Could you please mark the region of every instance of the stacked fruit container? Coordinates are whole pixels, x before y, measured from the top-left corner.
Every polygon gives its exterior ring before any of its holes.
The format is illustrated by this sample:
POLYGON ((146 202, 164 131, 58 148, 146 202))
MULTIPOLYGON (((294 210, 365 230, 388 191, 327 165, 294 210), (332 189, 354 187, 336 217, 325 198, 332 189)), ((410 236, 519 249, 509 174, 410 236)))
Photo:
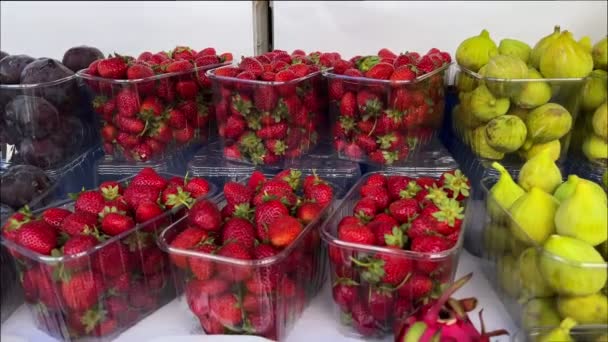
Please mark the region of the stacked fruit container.
POLYGON ((118 55, 95 61, 86 69, 79 71, 78 75, 93 93, 92 105, 98 117, 99 125, 99 132, 105 153, 119 161, 144 161, 163 158, 170 155, 180 147, 206 140, 210 132, 209 123, 215 117, 211 103, 211 83, 205 74, 207 70, 227 64, 233 59, 229 52, 218 56, 214 48, 206 48, 197 52, 187 47, 177 47, 169 53, 163 52, 155 53, 143 52, 136 58, 118 55))
POLYGON ((186 179, 172 175, 160 175, 151 169, 146 169, 124 181, 103 183, 98 189, 81 192, 75 199, 56 203, 50 207, 33 212, 24 209, 11 215, 3 224, 2 245, 8 250, 15 264, 26 304, 37 327, 51 336, 63 340, 86 338, 111 338, 134 324, 172 299, 176 296, 167 257, 156 245, 156 239, 161 230, 184 215, 185 210, 198 199, 213 195, 216 190, 214 186, 203 179, 186 179))
POLYGON ((302 177, 300 170, 288 169, 275 175, 265 175, 259 171, 254 172, 250 177, 239 182, 225 182, 222 195, 211 200, 202 200, 195 204, 186 217, 165 229, 159 239, 159 245, 170 257, 177 286, 183 292, 190 311, 195 315, 206 334, 242 334, 262 336, 274 340, 284 340, 290 329, 314 296, 319 292, 326 278, 326 264, 319 234, 319 227, 325 220, 334 199, 332 186, 316 175, 302 177))

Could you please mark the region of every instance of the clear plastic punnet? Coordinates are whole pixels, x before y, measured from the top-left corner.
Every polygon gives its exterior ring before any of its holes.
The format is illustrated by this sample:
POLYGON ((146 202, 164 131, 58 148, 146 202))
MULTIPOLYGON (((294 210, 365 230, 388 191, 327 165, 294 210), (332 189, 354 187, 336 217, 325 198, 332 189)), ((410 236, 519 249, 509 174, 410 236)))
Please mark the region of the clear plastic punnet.
POLYGON ((380 80, 334 74, 330 70, 323 73, 328 82, 328 90, 330 105, 330 119, 332 127, 333 145, 339 157, 358 162, 367 162, 382 165, 399 165, 403 163, 440 131, 443 120, 445 103, 444 92, 444 76, 450 64, 447 64, 412 81, 400 81, 380 80))
POLYGON ((484 161, 500 160, 505 166, 519 168, 529 159, 543 150, 549 150, 556 161, 563 162, 567 153, 572 133, 579 115, 580 92, 585 80, 584 78, 542 78, 508 79, 488 78, 458 65, 454 82, 458 92, 459 103, 452 110, 451 117, 454 134, 471 149, 474 155, 484 161))
POLYGON ((171 155, 176 148, 187 145, 206 141, 210 133, 210 123, 215 117, 211 103, 211 84, 204 74, 207 70, 229 64, 225 63, 196 67, 189 71, 161 74, 141 79, 131 79, 125 80, 104 78, 87 74, 87 70, 81 70, 77 74, 81 82, 88 87, 93 95, 91 101, 92 106, 97 115, 99 135, 106 155, 121 161, 144 161, 162 158, 171 155))
MULTIPOLYGON (((549 236, 543 235, 547 228, 547 221, 543 218, 546 206, 541 205, 539 196, 535 194, 537 202, 532 204, 537 206, 533 213, 523 217, 524 213, 505 209, 500 203, 505 203, 505 197, 496 198, 490 190, 497 182, 496 177, 485 177, 480 184, 485 196, 484 203, 485 215, 482 219, 483 228, 481 242, 482 256, 481 265, 484 273, 495 290, 506 309, 520 329, 515 341, 535 341, 542 335, 559 326, 561 321, 569 317, 577 322, 571 333, 575 341, 596 341, 600 331, 608 333, 607 284, 608 264, 606 258, 608 251, 606 242, 595 247, 577 238, 561 235, 554 230, 549 236), (535 223, 530 215, 535 215, 535 223)), ((593 213, 571 213, 575 215, 593 215, 593 213)), ((512 206, 522 207, 518 199, 512 206)), ((548 201, 559 201, 552 196, 548 201)), ((530 191, 543 191, 534 188, 530 191)), ((528 191, 527 196, 534 196, 528 191)))
MULTIPOLYGON (((137 224, 131 229, 111 237, 89 249, 76 254, 64 255, 57 250, 49 255, 40 254, 25 248, 3 235, 1 241, 14 261, 26 304, 37 327, 53 337, 62 340, 110 340, 174 298, 176 294, 169 267, 168 257, 157 247, 156 238, 163 229, 183 216, 186 208, 179 205, 152 219, 137 224)), ((75 201, 65 200, 33 212, 33 217, 37 219, 49 208, 60 208, 74 211, 75 201)), ((209 196, 213 196, 218 189, 211 183, 209 196)), ((119 182, 123 187, 130 181, 130 177, 119 182)), ((176 175, 160 174, 166 180, 176 175)))
MULTIPOLYGON (((393 333, 396 324, 405 318, 423 304, 423 297, 444 285, 453 282, 462 244, 464 227, 458 232, 452 247, 440 252, 419 252, 400 248, 347 242, 339 237, 339 232, 342 221, 347 216, 356 217, 355 210, 361 197, 360 192, 367 180, 375 175, 382 174, 388 176, 405 176, 415 179, 424 175, 414 172, 375 172, 365 174, 351 189, 323 225, 321 229, 321 235, 328 252, 334 316, 336 321, 340 322, 340 330, 345 336, 363 338, 381 338, 393 333)), ((464 216, 461 227, 467 226, 468 208, 465 201, 464 216)), ((410 239, 403 232, 403 240, 410 239)))
MULTIPOLYGON (((273 256, 255 260, 245 260, 189 249, 178 248, 171 244, 181 232, 191 227, 186 217, 166 228, 159 237, 158 244, 169 256, 178 291, 183 294, 182 300, 186 301, 191 312, 199 320, 203 332, 208 335, 220 334, 255 335, 275 340, 287 340, 289 332, 304 310, 322 287, 326 279, 326 263, 320 237, 320 227, 329 214, 333 203, 329 203, 310 223, 306 224, 293 242, 273 256), (223 300, 236 303, 234 310, 223 311, 228 307, 222 305, 223 300), (200 273, 201 267, 205 267, 210 272, 200 273), (197 270, 193 270, 192 266, 196 264, 197 270)), ((221 208, 225 207, 226 201, 223 193, 211 200, 221 208)), ((249 179, 242 179, 243 184, 247 184, 249 179)))
POLYGON ((250 80, 216 75, 217 70, 208 70, 207 75, 213 84, 213 99, 220 138, 223 143, 224 156, 229 159, 243 161, 257 165, 271 165, 279 167, 286 161, 293 160, 307 154, 319 142, 321 129, 326 120, 326 101, 325 84, 320 71, 286 82, 250 80))
POLYGON ((563 333, 553 338, 549 338, 554 328, 541 328, 530 331, 521 330, 512 336, 511 342, 533 342, 541 340, 542 342, 542 338, 548 339, 552 341, 562 340, 566 341, 568 336, 572 342, 599 342, 608 341, 608 331, 606 325, 594 325, 592 326, 579 327, 575 326, 570 329, 569 333, 563 333))

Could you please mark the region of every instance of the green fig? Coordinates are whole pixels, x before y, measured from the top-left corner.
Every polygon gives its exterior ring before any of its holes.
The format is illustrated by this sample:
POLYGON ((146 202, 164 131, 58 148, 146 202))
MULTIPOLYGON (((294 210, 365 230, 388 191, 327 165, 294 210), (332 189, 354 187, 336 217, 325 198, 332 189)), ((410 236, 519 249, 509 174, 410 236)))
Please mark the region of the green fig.
POLYGON ((516 184, 507 170, 498 162, 493 162, 492 167, 499 172, 499 176, 498 180, 489 191, 490 197, 487 202, 487 211, 493 221, 499 222, 505 218, 507 212, 514 202, 524 195, 525 191, 520 186, 516 184))
POLYGON ((560 318, 554 300, 551 298, 537 298, 529 301, 524 305, 522 316, 522 322, 524 327, 528 332, 534 328, 557 326, 560 322, 560 318))
POLYGON ((495 160, 500 160, 504 157, 504 153, 497 151, 488 145, 486 138, 485 130, 485 126, 481 126, 471 131, 468 141, 474 153, 479 156, 486 159, 495 160))
POLYGON ((603 139, 595 134, 591 134, 585 138, 583 143, 582 150, 585 156, 590 160, 604 160, 608 159, 608 143, 603 139))
POLYGON ((510 103, 508 98, 496 98, 489 90, 486 85, 481 84, 471 94, 469 106, 472 113, 479 121, 486 122, 498 116, 503 115, 508 111, 510 103))
POLYGON ((600 291, 606 283, 607 275, 606 263, 600 254, 594 247, 583 241, 571 237, 556 235, 551 235, 544 244, 544 251, 540 257, 540 270, 548 284, 558 293, 562 295, 573 296, 589 295, 600 291))
POLYGON ((500 55, 496 55, 490 59, 488 63, 485 67, 484 80, 489 90, 497 97, 509 97, 519 92, 522 83, 510 82, 507 80, 516 79, 523 79, 528 77, 528 68, 524 62, 516 57, 500 55))
POLYGON ((517 259, 509 254, 507 254, 500 257, 497 262, 497 275, 498 281, 503 291, 507 294, 512 298, 517 298, 521 287, 517 259))
POLYGON ((582 99, 581 104, 582 108, 586 111, 593 111, 606 101, 607 91, 608 91, 607 86, 608 75, 606 71, 602 70, 594 70, 589 76, 586 80, 582 92, 582 99))
POLYGON ((547 103, 531 111, 525 121, 528 129, 528 136, 534 144, 539 143, 544 143, 561 138, 569 132, 572 126, 572 117, 568 111, 561 105, 554 103, 547 103))
POLYGON ((531 144, 533 143, 528 144, 524 143, 524 145, 520 151, 520 154, 524 159, 529 160, 541 153, 544 153, 545 150, 551 159, 551 160, 556 161, 559 159, 561 151, 561 144, 559 140, 553 140, 545 143, 531 144))
POLYGON ((532 50, 530 56, 529 62, 534 68, 538 69, 540 64, 540 60, 541 56, 549 45, 552 42, 559 37, 560 33, 560 27, 555 25, 554 30, 551 34, 544 37, 539 40, 532 50))
POLYGON ((518 263, 520 272, 519 271, 523 291, 526 297, 550 297, 554 295, 554 291, 544 280, 538 268, 539 256, 536 247, 530 247, 523 251, 523 252, 519 257, 518 263))
POLYGON ((606 194, 601 186, 591 181, 584 179, 580 178, 575 175, 569 175, 567 181, 558 186, 555 191, 553 195, 560 203, 573 195, 577 186, 579 182, 583 182, 589 185, 590 189, 593 193, 594 198, 601 199, 606 203, 606 194))
POLYGON ((488 257, 495 258, 503 254, 509 250, 510 246, 509 242, 511 238, 511 235, 508 228, 498 224, 491 222, 486 225, 483 230, 484 238, 484 250, 488 257))
POLYGON ((456 59, 458 64, 472 71, 476 72, 484 65, 488 62, 490 58, 498 53, 497 47, 494 41, 491 39, 488 31, 484 29, 479 35, 465 39, 458 47, 456 53, 456 59))
POLYGON ((587 296, 561 297, 557 299, 557 305, 558 311, 562 317, 570 317, 581 324, 608 324, 608 298, 604 295, 600 293, 596 293, 587 296))
POLYGON ((592 50, 592 54, 594 66, 595 69, 601 69, 607 71, 608 69, 608 40, 606 37, 601 40, 595 44, 592 50))
POLYGON ((529 191, 534 187, 537 187, 551 195, 562 182, 562 176, 560 170, 547 151, 544 151, 529 160, 521 168, 518 178, 518 183, 524 190, 529 191))
POLYGON ((528 73, 528 79, 539 79, 539 81, 528 81, 522 85, 521 90, 512 97, 513 102, 517 105, 524 108, 534 108, 547 103, 551 98, 551 88, 548 83, 541 81, 542 76, 535 68, 529 68, 528 73))
POLYGON ((511 105, 509 111, 505 114, 510 115, 514 115, 525 121, 530 111, 529 109, 511 105))
POLYGON ((544 77, 551 78, 578 78, 585 77, 593 70, 593 60, 590 52, 581 47, 573 38, 571 32, 563 31, 557 39, 550 43, 541 56, 539 70, 544 77))
POLYGON ((555 215, 555 223, 557 233, 564 236, 569 236, 587 242, 593 246, 597 246, 608 239, 608 201, 606 195, 602 189, 597 189, 596 185, 584 180, 577 183, 573 194, 565 199, 560 205, 555 215))
POLYGON ((460 108, 459 106, 460 111, 457 115, 457 119, 464 127, 471 128, 475 128, 483 124, 484 122, 478 119, 473 114, 470 106, 471 102, 472 92, 462 92, 459 94, 460 108))
POLYGON ((516 201, 513 204, 509 211, 511 215, 510 229, 515 238, 523 242, 529 243, 531 242, 540 244, 544 242, 549 236, 555 232, 554 216, 558 206, 558 202, 551 195, 534 186, 529 192, 523 195, 516 201))
POLYGON ((592 118, 592 125, 594 133, 603 139, 608 141, 608 106, 607 102, 602 103, 595 111, 592 118))
POLYGON ((577 43, 580 45, 582 49, 590 53, 592 52, 592 41, 590 37, 588 36, 583 36, 577 43))
POLYGON ((559 325, 559 326, 554 328, 548 332, 540 336, 535 340, 538 342, 576 342, 570 335, 571 329, 577 325, 576 321, 572 319, 567 317, 559 325))
POLYGON ((478 80, 474 77, 470 75, 465 72, 459 72, 456 76, 456 86, 459 92, 469 92, 473 90, 477 86, 478 82, 478 80))
POLYGON ((493 119, 486 124, 486 138, 489 145, 496 150, 500 152, 507 153, 513 152, 519 149, 523 144, 526 139, 527 129, 523 121, 519 117, 510 115, 503 115, 493 119))
POLYGON ((515 57, 521 60, 526 64, 528 60, 531 52, 531 47, 524 42, 518 40, 512 39, 502 39, 499 44, 498 49, 498 54, 505 55, 515 57))

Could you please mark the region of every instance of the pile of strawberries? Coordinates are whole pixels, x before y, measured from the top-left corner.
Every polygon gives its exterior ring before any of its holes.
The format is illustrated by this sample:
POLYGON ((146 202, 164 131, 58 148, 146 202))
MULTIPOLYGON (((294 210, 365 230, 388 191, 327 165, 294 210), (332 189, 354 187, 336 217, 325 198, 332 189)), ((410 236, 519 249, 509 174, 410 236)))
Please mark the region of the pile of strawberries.
POLYGON ((115 182, 105 182, 96 190, 84 191, 77 195, 71 211, 65 206, 46 209, 37 217, 26 209, 12 215, 2 228, 3 237, 13 243, 36 253, 57 258, 55 262, 24 255, 9 244, 9 251, 17 260, 26 303, 36 304, 38 325, 47 330, 49 334, 67 339, 59 322, 65 322, 71 337, 86 336, 102 336, 132 325, 140 318, 172 298, 172 285, 169 281, 169 269, 166 257, 156 245, 156 234, 175 218, 170 215, 162 215, 169 209, 179 206, 191 206, 195 199, 209 194, 210 184, 202 178, 185 179, 177 177, 166 180, 150 168, 143 170, 131 180, 128 185, 115 182), (137 224, 142 224, 137 230, 133 231, 137 224))
POLYGON ((394 320, 411 311, 420 305, 442 285, 452 280, 458 257, 457 252, 443 257, 430 257, 429 253, 439 253, 450 250, 458 243, 461 232, 465 198, 469 195, 470 185, 467 179, 459 170, 444 173, 439 179, 421 177, 416 179, 401 175, 371 174, 359 189, 360 199, 350 203, 347 197, 344 205, 352 206, 354 215, 343 217, 337 224, 336 239, 360 245, 360 248, 349 248, 330 243, 329 252, 332 269, 333 298, 342 315, 342 322, 353 326, 358 333, 364 336, 379 336, 392 332, 394 320), (385 248, 384 252, 364 248, 368 245, 385 248), (414 252, 416 256, 400 252, 404 250, 414 252))
POLYGON ((243 58, 238 65, 216 69, 210 72, 214 81, 215 105, 220 135, 225 143, 224 154, 227 158, 247 161, 257 164, 275 164, 286 159, 296 158, 316 144, 319 138, 319 130, 327 121, 325 117, 327 103, 326 92, 326 85, 320 73, 322 69, 329 68, 341 58, 338 53, 322 53, 316 52, 306 55, 304 51, 296 50, 291 54, 281 50, 275 50, 258 56, 243 58))
POLYGON ((187 47, 177 47, 169 52, 142 52, 137 59, 127 56, 114 55, 108 58, 94 61, 81 75, 94 92, 93 106, 101 121, 101 135, 105 152, 110 155, 121 156, 128 160, 144 161, 167 152, 169 147, 176 145, 184 145, 197 139, 206 137, 209 121, 215 117, 211 105, 211 83, 205 74, 206 70, 232 60, 232 55, 228 53, 217 55, 214 48, 206 48, 197 52, 187 47), (116 83, 110 80, 131 80, 131 82, 116 83), (99 80, 100 76, 108 81, 99 80))
POLYGON ((185 271, 185 295, 190 308, 200 321, 201 326, 207 334, 237 333, 258 335, 273 339, 281 338, 280 333, 284 333, 299 315, 308 301, 321 287, 324 277, 319 233, 317 225, 333 200, 333 189, 329 184, 315 175, 306 176, 302 182, 301 171, 287 169, 268 180, 260 171, 254 171, 247 183, 227 182, 224 187, 225 205, 220 209, 212 202, 203 200, 193 206, 179 233, 170 243, 170 258, 177 267, 185 271), (188 250, 200 253, 197 257, 189 257, 175 252, 175 250, 188 250), (210 255, 223 258, 223 262, 211 259, 210 255), (273 258, 265 263, 260 261, 273 258))
POLYGON ((376 56, 357 56, 350 59, 337 61, 328 77, 328 92, 331 105, 334 144, 335 148, 341 156, 357 161, 368 161, 383 165, 405 160, 417 143, 426 141, 441 125, 444 108, 443 72, 435 71, 444 67, 451 62, 450 54, 432 48, 424 57, 415 52, 408 52, 398 55, 387 49, 381 49, 376 56), (429 73, 433 74, 425 77, 429 73))

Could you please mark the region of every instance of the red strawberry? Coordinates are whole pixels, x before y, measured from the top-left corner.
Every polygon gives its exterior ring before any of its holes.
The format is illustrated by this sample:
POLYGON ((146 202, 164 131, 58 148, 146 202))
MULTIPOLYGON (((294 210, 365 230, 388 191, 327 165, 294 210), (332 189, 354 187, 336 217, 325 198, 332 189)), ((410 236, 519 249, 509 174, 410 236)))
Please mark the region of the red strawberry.
POLYGON ((165 73, 168 73, 183 72, 191 70, 193 67, 190 61, 184 60, 176 60, 167 64, 165 69, 165 73))
POLYGON ((160 117, 162 113, 163 109, 163 105, 161 101, 158 97, 152 96, 147 96, 141 104, 139 111, 141 114, 152 117, 160 117))
POLYGON ((61 284, 61 289, 66 305, 71 309, 81 311, 92 308, 97 302, 99 297, 102 293, 103 281, 100 276, 89 271, 85 271, 71 276, 69 280, 61 284))
POLYGON ((244 132, 247 125, 246 121, 244 120, 242 116, 238 115, 230 115, 226 121, 224 129, 224 137, 230 139, 237 139, 244 132))
MULTIPOLYGON (((217 251, 217 255, 229 258, 244 260, 251 260, 252 256, 249 250, 241 244, 237 242, 230 242, 225 244, 217 251)), ((224 279, 235 282, 243 281, 251 276, 252 268, 245 266, 241 266, 233 265, 235 266, 230 266, 219 268, 218 271, 224 279)))
POLYGON ((147 140, 140 144, 132 148, 131 153, 132 156, 135 160, 144 162, 148 160, 154 153, 152 147, 147 143, 151 142, 153 143, 155 148, 159 148, 159 147, 155 145, 159 143, 154 140, 150 139, 151 140, 147 140))
POLYGON ((96 231, 97 219, 97 215, 92 214, 88 212, 75 212, 66 217, 62 222, 61 226, 61 230, 70 235, 84 235, 93 233, 96 231))
POLYGON ((228 182, 224 184, 224 195, 229 206, 233 206, 245 203, 249 203, 251 201, 253 193, 248 187, 240 183, 236 182, 228 182))
POLYGON ((328 87, 328 91, 329 97, 332 100, 339 100, 343 97, 344 93, 344 84, 342 80, 330 80, 328 87))
POLYGON ((126 188, 123 197, 126 203, 132 208, 137 208, 141 202, 142 203, 146 201, 157 202, 160 193, 158 188, 152 186, 140 185, 134 185, 133 183, 128 187, 126 188))
POLYGON ((416 179, 416 183, 423 189, 430 187, 437 184, 437 182, 434 178, 428 177, 420 177, 416 179))
POLYGON ((361 244, 366 245, 376 245, 376 238, 373 232, 370 228, 366 226, 352 225, 344 225, 338 229, 338 239, 343 241, 361 244))
POLYGON ((411 180, 409 177, 397 175, 387 177, 387 187, 389 196, 392 200, 396 200, 401 198, 401 191, 406 189, 407 185, 411 180))
POLYGON ((424 74, 432 72, 437 66, 435 61, 428 55, 425 55, 420 59, 416 65, 417 71, 418 69, 419 74, 424 74))
POLYGON ((345 156, 353 160, 359 160, 363 157, 364 151, 355 143, 351 143, 344 147, 344 148, 343 152, 345 156))
POLYGON ((258 238, 262 241, 268 241, 269 237, 268 231, 268 227, 278 218, 282 216, 289 215, 289 211, 286 206, 277 200, 271 200, 257 206, 255 210, 255 214, 256 232, 258 238))
POLYGON ((306 198, 324 207, 331 203, 333 199, 333 190, 331 186, 325 183, 317 183, 319 184, 314 184, 310 186, 306 192, 306 198))
POLYGON ((184 189, 191 194, 194 199, 204 196, 208 194, 210 190, 210 186, 208 181, 202 178, 196 178, 196 177, 189 180, 184 189))
MULTIPOLYGON (((173 248, 186 250, 195 248, 198 245, 202 244, 206 241, 209 236, 207 232, 201 229, 193 227, 188 227, 181 232, 171 241, 170 246, 173 248)), ((179 255, 175 254, 171 254, 170 257, 173 263, 177 266, 181 268, 187 268, 187 261, 186 257, 179 255)))
POLYGON ((363 336, 370 336, 377 332, 378 327, 374 318, 369 311, 369 309, 361 302, 355 302, 351 308, 351 313, 354 326, 357 332, 363 336))
POLYGON ((241 244, 248 249, 251 250, 253 249, 255 242, 255 230, 253 226, 249 221, 242 218, 237 217, 233 217, 226 222, 223 227, 222 234, 222 240, 224 244, 231 242, 237 242, 241 244))
POLYGON ((125 78, 127 70, 127 63, 123 57, 118 56, 100 60, 97 64, 97 72, 101 77, 115 79, 121 79, 125 78))
POLYGON ((265 192, 270 194, 286 192, 292 192, 293 190, 291 185, 287 181, 280 179, 276 179, 276 178, 268 181, 263 184, 262 185, 258 191, 258 193, 263 193, 265 192))
POLYGON ((420 215, 413 220, 410 226, 407 231, 408 237, 413 240, 419 237, 426 236, 435 235, 434 224, 428 219, 430 218, 420 215))
POLYGON ((284 248, 290 245, 299 235, 302 232, 303 228, 302 224, 296 219, 288 215, 278 218, 271 223, 268 228, 268 234, 270 241, 275 247, 284 248))
POLYGON ((102 128, 100 133, 105 142, 113 142, 116 138, 118 134, 118 131, 116 127, 110 124, 105 123, 102 128))
POLYGON ((181 129, 177 129, 173 131, 173 138, 180 144, 185 144, 191 141, 194 137, 195 131, 193 126, 187 125, 187 126, 181 129))
POLYGON ((264 70, 263 65, 259 61, 254 58, 250 57, 245 57, 247 58, 243 58, 239 64, 239 68, 249 72, 253 74, 256 78, 260 76, 264 70))
POLYGON ((386 48, 383 48, 379 50, 378 55, 379 57, 384 58, 397 58, 397 55, 390 50, 386 48))
POLYGON ((209 302, 210 308, 210 316, 215 318, 223 325, 229 327, 235 327, 242 322, 242 312, 236 297, 231 294, 227 294, 217 297, 212 297, 209 302))
POLYGON ((107 235, 114 236, 129 230, 135 226, 135 223, 131 217, 122 214, 116 213, 109 213, 104 215, 101 223, 101 228, 107 235))
POLYGON ((260 86, 254 90, 254 103, 256 108, 261 111, 270 111, 274 109, 277 104, 278 98, 276 93, 272 86, 260 86))
POLYGON ((170 52, 171 58, 175 60, 192 60, 196 54, 193 50, 188 47, 177 46, 174 50, 170 52))
POLYGON ((139 172, 131 181, 130 186, 141 185, 154 187, 160 190, 167 186, 167 181, 161 176, 152 168, 146 167, 139 172))
POLYGON ((360 218, 370 219, 373 218, 378 210, 378 206, 375 200, 371 198, 364 197, 358 201, 355 205, 353 209, 353 214, 360 218))
POLYGON ((92 264, 94 270, 99 272, 106 277, 115 277, 125 273, 130 273, 134 265, 127 246, 120 241, 107 245, 98 251, 96 257, 97 261, 92 264))
POLYGON ((351 92, 345 92, 340 101, 340 113, 342 116, 353 117, 356 115, 357 111, 357 107, 355 95, 351 92))
MULTIPOLYGON (((208 280, 212 277, 215 270, 215 263, 212 261, 204 257, 199 257, 193 256, 188 259, 190 269, 196 278, 202 281, 208 280)), ((204 244, 200 246, 193 249, 194 252, 205 254, 213 254, 216 250, 216 246, 212 244, 204 244)))
POLYGON ((113 181, 106 181, 101 183, 99 187, 99 191, 106 201, 113 200, 117 199, 119 196, 123 194, 123 189, 119 182, 113 181))
MULTIPOLYGON (((145 129, 145 123, 141 120, 136 118, 132 118, 121 116, 116 117, 116 123, 121 130, 125 132, 137 135, 141 134, 145 129)), ((121 135, 117 136, 117 139, 120 143, 120 136, 121 135)))
POLYGON ((390 215, 386 213, 378 213, 380 214, 376 215, 370 223, 370 224, 376 222, 382 222, 391 224, 393 226, 398 226, 399 224, 399 222, 394 218, 390 215))
POLYGON ((379 164, 386 165, 390 165, 392 164, 399 159, 398 153, 395 150, 394 152, 390 151, 377 150, 369 154, 369 159, 373 162, 379 164))
POLYGON ((332 287, 332 296, 336 304, 340 307, 343 312, 349 312, 352 305, 354 304, 357 297, 358 283, 350 279, 341 279, 332 287))
POLYGON ((180 186, 171 185, 166 187, 164 191, 161 194, 161 203, 165 205, 165 207, 170 209, 182 205, 190 207, 194 201, 192 197, 189 192, 184 191, 184 189, 180 186))
POLYGON ((376 186, 385 187, 387 184, 387 177, 381 174, 371 174, 366 180, 364 184, 364 186, 376 186))
POLYGON ((433 288, 433 282, 428 276, 416 273, 411 276, 406 283, 396 290, 398 294, 401 298, 406 298, 412 300, 418 300, 425 297, 430 294, 433 288))
POLYGON ((282 139, 286 137, 287 133, 288 125, 285 123, 279 123, 272 125, 263 127, 255 133, 259 138, 266 139, 282 139))
MULTIPOLYGON (((404 87, 401 87, 393 89, 390 102, 390 106, 395 110, 401 112, 407 111, 411 107, 413 102, 410 90, 404 87)), ((413 115, 406 115, 406 119, 413 115)))
POLYGON ((445 238, 438 236, 421 236, 413 239, 411 246, 411 250, 413 251, 425 253, 438 253, 450 249, 450 243, 445 238))
MULTIPOLYGON (((127 70, 127 78, 132 80, 141 79, 154 76, 155 75, 153 69, 145 63, 137 63, 130 65, 127 70)), ((143 84, 137 84, 140 86, 143 84)))
POLYGON ((251 175, 248 181, 248 188, 252 191, 256 191, 256 189, 262 185, 266 180, 266 178, 262 172, 255 170, 251 175))
POLYGON ((52 227, 56 229, 56 230, 60 230, 62 223, 65 218, 71 214, 69 210, 61 208, 51 208, 44 211, 41 216, 42 220, 52 227))
POLYGON ((357 105, 360 112, 368 115, 369 116, 375 116, 381 111, 382 107, 382 103, 380 98, 376 94, 369 91, 370 90, 363 89, 357 93, 357 105))
POLYGON ((138 112, 140 107, 139 102, 139 98, 136 92, 132 89, 128 88, 125 88, 118 92, 115 98, 116 108, 120 116, 129 117, 134 117, 138 112))
POLYGON ((141 142, 141 137, 124 132, 120 132, 116 138, 116 140, 118 144, 126 149, 128 149, 132 148, 137 145, 141 142))
POLYGON ((221 229, 221 215, 219 210, 215 204, 205 199, 195 202, 188 215, 188 222, 192 225, 208 231, 215 231, 221 229))
POLYGON ((389 79, 392 81, 410 81, 415 79, 416 77, 416 73, 408 66, 402 66, 397 68, 396 68, 394 72, 392 74, 389 79))
POLYGON ((298 207, 296 215, 298 219, 302 221, 303 224, 307 224, 315 220, 319 216, 324 207, 316 203, 306 202, 298 207))
POLYGON ((389 79, 394 70, 393 66, 391 64, 385 63, 378 63, 369 69, 365 74, 366 77, 376 79, 385 79, 383 80, 389 79))
POLYGON ((394 315, 393 308, 393 304, 395 299, 393 294, 390 290, 380 289, 373 289, 368 295, 367 299, 367 304, 369 308, 371 315, 377 320, 383 322, 394 315))
MULTIPOLYGON (((98 240, 92 236, 82 235, 70 237, 63 246, 63 254, 67 256, 68 255, 73 255, 82 253, 87 251, 91 249, 98 244, 98 240)), ((89 261, 89 257, 82 256, 72 260, 66 261, 66 266, 73 270, 79 270, 87 266, 89 261)))
POLYGON ((408 274, 412 273, 413 267, 413 262, 411 259, 400 256, 391 255, 382 253, 378 253, 375 257, 363 262, 359 261, 355 262, 358 266, 365 268, 361 273, 361 277, 365 280, 371 283, 376 283, 381 282, 389 285, 396 286, 400 285, 404 280, 408 274))
POLYGON ((164 211, 161 208, 156 202, 146 201, 139 204, 136 210, 135 215, 136 222, 141 223, 146 222, 155 218, 163 214, 164 211))
POLYGON ((387 191, 385 187, 372 185, 365 185, 360 188, 360 192, 361 196, 365 198, 369 198, 373 199, 376 203, 378 210, 383 210, 387 208, 389 204, 390 200, 387 191))
POLYGON ((355 68, 350 68, 346 70, 345 70, 344 74, 345 76, 356 77, 362 77, 364 76, 362 72, 355 68))
POLYGON ((389 209, 390 214, 401 223, 405 223, 409 222, 418 215, 419 209, 418 202, 413 199, 402 199, 394 202, 390 204, 389 209))
POLYGON ((34 221, 30 221, 25 223, 18 229, 16 237, 16 242, 20 245, 34 252, 46 255, 50 255, 52 250, 57 246, 57 235, 55 229, 44 221, 42 220, 38 220, 34 221))
POLYGON ((354 140, 357 144, 359 146, 364 150, 369 153, 372 152, 378 148, 378 146, 375 139, 367 134, 360 134, 356 136, 355 136, 354 140))
POLYGON ((403 248, 406 239, 404 239, 403 233, 399 226, 388 222, 377 221, 373 221, 368 224, 369 229, 373 231, 376 237, 376 244, 380 246, 388 246, 394 248, 403 248))
MULTIPOLYGON (((194 66, 199 67, 211 65, 220 64, 220 59, 215 55, 202 55, 201 56, 200 51, 195 58, 194 61, 194 66)), ((202 69, 201 72, 203 72, 202 69)))
POLYGON ((197 83, 193 80, 189 79, 183 80, 178 80, 175 85, 176 92, 182 99, 189 100, 195 99, 198 93, 198 87, 197 83))
POLYGON ((440 177, 439 184, 444 188, 448 195, 448 197, 457 199, 459 201, 463 200, 470 195, 470 182, 466 176, 459 170, 455 170, 443 173, 440 177))
POLYGON ((76 211, 87 212, 92 214, 97 215, 102 212, 105 206, 105 200, 101 193, 95 190, 85 191, 79 194, 77 198, 74 206, 76 211))
POLYGON ((235 67, 229 66, 228 67, 224 67, 214 70, 214 74, 217 76, 224 77, 235 77, 240 73, 240 69, 235 67))

